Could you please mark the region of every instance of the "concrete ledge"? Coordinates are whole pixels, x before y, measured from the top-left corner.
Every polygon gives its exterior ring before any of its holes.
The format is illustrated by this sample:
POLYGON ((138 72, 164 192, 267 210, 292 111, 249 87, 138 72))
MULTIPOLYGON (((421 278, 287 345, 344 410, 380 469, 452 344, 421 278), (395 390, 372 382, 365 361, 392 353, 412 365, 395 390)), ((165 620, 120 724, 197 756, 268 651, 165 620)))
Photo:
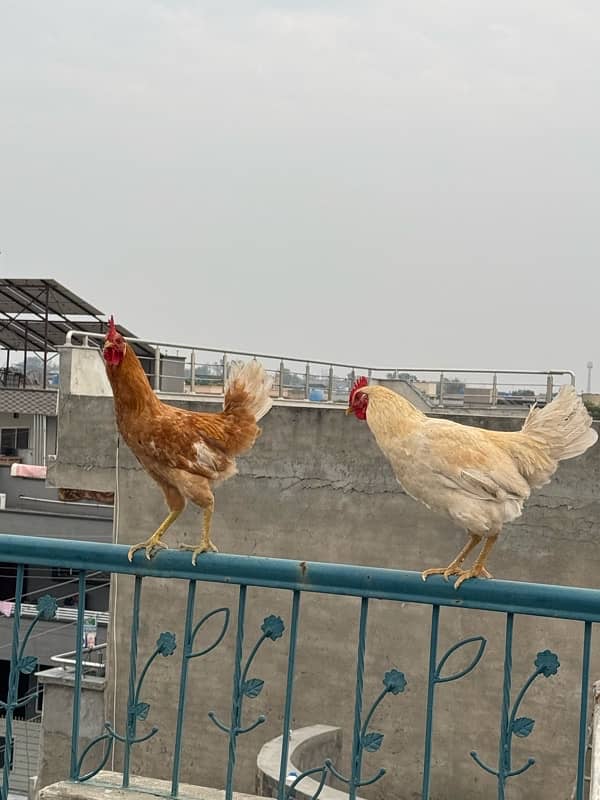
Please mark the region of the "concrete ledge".
MULTIPOLYGON (((121 788, 122 774, 108 771, 99 773, 92 782, 78 783, 67 781, 52 784, 41 790, 39 794, 39 800, 146 800, 148 795, 164 797, 170 797, 171 782, 133 776, 130 781, 130 788, 126 789, 121 788)), ((226 796, 223 790, 180 783, 179 796, 199 800, 222 800, 226 796)), ((257 800, 256 796, 234 792, 234 800, 257 800)))
MULTIPOLYGON (((323 765, 328 757, 334 764, 338 761, 342 751, 343 735, 341 728, 325 725, 314 725, 290 731, 289 753, 286 774, 297 775, 306 770, 323 765)), ((277 798, 282 742, 282 735, 269 741, 261 748, 257 760, 256 792, 259 796, 277 798)), ((311 777, 306 777, 294 788, 294 794, 297 800, 310 800, 318 790, 319 782, 311 777)), ((332 777, 328 775, 327 782, 319 794, 320 800, 341 800, 348 797, 348 792, 338 790, 327 785, 332 777)), ((293 777, 286 781, 288 786, 294 781, 293 777)))

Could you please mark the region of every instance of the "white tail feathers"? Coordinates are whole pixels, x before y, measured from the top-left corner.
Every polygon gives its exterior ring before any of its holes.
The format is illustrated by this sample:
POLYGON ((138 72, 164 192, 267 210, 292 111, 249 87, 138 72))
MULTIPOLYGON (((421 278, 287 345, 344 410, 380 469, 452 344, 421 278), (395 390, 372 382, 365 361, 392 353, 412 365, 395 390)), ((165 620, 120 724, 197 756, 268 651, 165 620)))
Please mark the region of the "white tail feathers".
POLYGON ((592 419, 573 386, 562 386, 554 400, 542 408, 532 407, 521 431, 547 446, 551 457, 557 461, 573 458, 582 454, 598 440, 598 433, 591 427, 592 419))
POLYGON ((238 390, 246 395, 244 406, 253 413, 256 421, 260 420, 270 409, 273 403, 270 393, 273 382, 272 377, 268 375, 262 365, 255 359, 246 363, 234 362, 230 367, 225 389, 225 409, 229 403, 235 402, 235 395, 238 390))

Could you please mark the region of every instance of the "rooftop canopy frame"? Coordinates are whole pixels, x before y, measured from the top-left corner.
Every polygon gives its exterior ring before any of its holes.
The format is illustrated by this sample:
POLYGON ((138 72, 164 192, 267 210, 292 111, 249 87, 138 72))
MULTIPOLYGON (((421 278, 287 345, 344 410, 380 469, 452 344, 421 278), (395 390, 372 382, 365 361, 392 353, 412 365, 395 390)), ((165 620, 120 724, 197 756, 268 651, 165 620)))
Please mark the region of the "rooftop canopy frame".
MULTIPOLYGON (((6 364, 3 383, 7 384, 10 368, 11 352, 23 352, 22 385, 26 386, 28 353, 42 353, 42 388, 47 386, 48 356, 65 343, 67 331, 75 328, 98 334, 106 330, 106 316, 97 308, 55 280, 46 278, 0 278, 0 347, 6 351, 6 364)), ((117 326, 119 332, 128 337, 134 335, 123 326, 117 326)), ((146 348, 137 348, 141 355, 150 355, 146 348)))

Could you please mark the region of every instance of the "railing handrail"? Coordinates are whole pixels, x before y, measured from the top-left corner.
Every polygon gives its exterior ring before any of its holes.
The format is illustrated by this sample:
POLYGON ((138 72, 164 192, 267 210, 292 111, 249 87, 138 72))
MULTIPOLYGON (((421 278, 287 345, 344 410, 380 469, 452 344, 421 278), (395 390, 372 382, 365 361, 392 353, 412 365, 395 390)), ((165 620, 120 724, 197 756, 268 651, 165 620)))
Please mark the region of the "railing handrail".
POLYGON ((105 572, 282 589, 464 608, 595 622, 600 622, 600 589, 595 589, 499 580, 473 580, 466 583, 457 591, 440 577, 423 582, 420 573, 385 568, 224 554, 204 554, 195 568, 186 554, 172 550, 161 552, 151 563, 141 556, 130 563, 127 558, 128 546, 82 541, 23 536, 7 534, 0 538, 0 561, 36 566, 58 566, 79 570, 93 569, 105 572))
MULTIPOLYGON (((377 367, 307 358, 303 358, 221 348, 217 348, 194 345, 150 340, 133 337, 124 337, 127 342, 147 345, 154 348, 162 348, 177 349, 213 353, 222 355, 247 357, 332 367, 365 372, 414 372, 438 374, 442 373, 451 374, 484 374, 557 376, 564 375, 569 376, 571 383, 575 385, 575 374, 572 370, 564 369, 531 370, 527 369, 489 369, 439 367, 435 368, 415 367, 377 367)), ((105 333, 95 333, 73 329, 67 332, 65 344, 71 346, 73 336, 103 340, 105 333)))
MULTIPOLYGON (((73 650, 51 656, 50 659, 53 663, 58 663, 63 667, 70 666, 75 667, 77 664, 77 650, 73 650)), ((88 661, 82 660, 81 665, 85 668, 91 668, 105 671, 105 663, 101 661, 88 661)), ((107 643, 102 643, 88 647, 84 647, 81 654, 86 654, 99 651, 103 651, 107 649, 107 643)))

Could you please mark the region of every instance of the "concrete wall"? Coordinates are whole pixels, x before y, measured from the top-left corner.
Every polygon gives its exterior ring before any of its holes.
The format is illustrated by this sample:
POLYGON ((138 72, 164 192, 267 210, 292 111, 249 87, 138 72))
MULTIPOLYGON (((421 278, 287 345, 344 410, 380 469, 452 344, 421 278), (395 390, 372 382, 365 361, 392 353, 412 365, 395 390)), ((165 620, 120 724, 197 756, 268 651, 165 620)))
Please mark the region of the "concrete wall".
MULTIPOLYGON (((345 417, 341 410, 309 404, 305 407, 275 407, 263 421, 263 435, 249 455, 238 461, 240 473, 217 490, 212 539, 224 552, 415 569, 447 564, 464 543, 464 533, 404 495, 364 423, 345 417)), ((533 496, 523 517, 505 530, 491 560, 491 570, 501 578, 600 587, 600 446, 580 458, 562 465, 554 481, 533 496)), ((473 764, 468 753, 475 749, 487 763, 496 764, 501 697, 504 617, 454 608, 441 611, 440 652, 463 637, 482 634, 490 640, 478 670, 460 682, 439 686, 436 710, 431 796, 438 800, 476 800, 495 796, 494 780, 473 764)), ((364 698, 368 705, 380 690, 383 673, 393 666, 407 673, 407 692, 385 698, 372 725, 386 735, 381 751, 364 757, 366 774, 386 765, 387 777, 362 792, 372 798, 411 800, 419 796, 424 732, 430 608, 374 601, 370 608, 364 698)), ((514 743, 515 765, 533 755, 538 765, 511 783, 511 800, 539 800, 546 797, 568 798, 574 781, 582 625, 558 621, 518 618, 515 628, 514 685, 517 691, 532 671, 536 653, 548 647, 560 654, 560 674, 534 682, 521 711, 537 720, 533 735, 514 743)), ((359 603, 355 598, 306 596, 302 602, 293 727, 322 723, 343 727, 345 747, 341 770, 347 772, 354 697, 355 656, 359 603)), ((210 709, 225 721, 229 718, 234 630, 217 649, 191 666, 181 780, 222 788, 226 770, 227 740, 206 718, 210 709)), ((115 436, 110 398, 62 393, 60 404, 58 461, 54 468, 57 483, 104 491, 115 489, 115 436)), ((280 733, 287 653, 285 639, 265 644, 252 671, 266 681, 260 697, 246 701, 246 722, 265 712, 269 721, 239 741, 236 789, 252 792, 257 752, 264 743, 280 733)), ((157 723, 161 732, 133 755, 133 771, 150 777, 167 778, 171 769, 180 651, 171 658, 156 661, 146 679, 144 699, 153 706, 145 727, 157 723)), ((166 513, 161 494, 121 442, 119 451, 118 538, 125 544, 147 538, 166 513)), ((185 583, 147 578, 144 583, 139 662, 143 664, 161 630, 174 630, 181 642, 186 596, 185 583)), ((126 696, 132 577, 120 576, 114 617, 116 649, 111 652, 106 705, 111 710, 116 690, 117 725, 122 730, 126 696)), ((291 598, 281 591, 250 590, 246 627, 247 648, 254 644, 264 615, 278 612, 289 622, 291 598)), ((232 586, 201 584, 197 590, 196 618, 224 603, 236 609, 236 591, 232 586)), ((165 538, 170 545, 197 540, 201 515, 190 507, 165 538)), ((511 429, 519 425, 515 419, 462 417, 460 421, 489 428, 511 429)), ((447 667, 455 671, 466 664, 467 655, 447 667)), ((598 677, 600 663, 595 652, 592 677, 598 677)))
MULTIPOLYGON (((40 757, 36 785, 36 793, 44 787, 68 778, 70 769, 73 686, 73 677, 61 668, 56 668, 38 673, 38 682, 44 686, 44 703, 41 724, 40 757)), ((79 757, 92 740, 103 733, 104 711, 104 679, 86 675, 83 680, 82 689, 78 751, 79 757)), ((90 754, 100 759, 105 742, 101 742, 90 754)), ((85 760, 82 769, 82 775, 90 770, 89 760, 85 760)))

